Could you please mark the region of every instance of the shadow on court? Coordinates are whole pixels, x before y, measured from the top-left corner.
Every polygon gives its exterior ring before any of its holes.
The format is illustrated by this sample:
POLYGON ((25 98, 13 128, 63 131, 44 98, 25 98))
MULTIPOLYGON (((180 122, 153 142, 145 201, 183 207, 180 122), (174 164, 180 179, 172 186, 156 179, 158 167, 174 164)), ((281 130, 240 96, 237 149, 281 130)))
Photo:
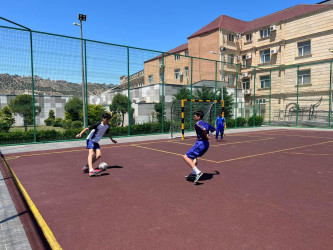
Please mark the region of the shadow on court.
MULTIPOLYGON (((196 184, 196 185, 200 185, 204 184, 200 182, 202 181, 207 181, 213 179, 215 175, 219 175, 220 173, 219 171, 215 171, 215 173, 204 173, 196 184)), ((193 182, 194 180, 194 178, 188 178, 187 181, 189 182, 193 182)))

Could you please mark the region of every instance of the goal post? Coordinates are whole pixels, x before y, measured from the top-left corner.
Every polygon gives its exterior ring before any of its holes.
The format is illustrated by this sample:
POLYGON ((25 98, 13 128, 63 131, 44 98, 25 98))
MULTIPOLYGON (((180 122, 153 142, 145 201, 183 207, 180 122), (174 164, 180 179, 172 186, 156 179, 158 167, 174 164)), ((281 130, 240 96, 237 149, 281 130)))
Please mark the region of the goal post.
POLYGON ((193 118, 193 111, 201 110, 204 114, 203 120, 208 123, 212 124, 215 123, 216 118, 218 114, 222 112, 222 116, 224 116, 224 101, 212 100, 200 100, 190 99, 192 100, 185 99, 177 100, 173 102, 171 109, 171 121, 170 128, 171 138, 180 137, 179 132, 183 141, 185 138, 185 131, 193 131, 193 127, 194 123, 193 118), (178 133, 178 135, 175 134, 178 133))

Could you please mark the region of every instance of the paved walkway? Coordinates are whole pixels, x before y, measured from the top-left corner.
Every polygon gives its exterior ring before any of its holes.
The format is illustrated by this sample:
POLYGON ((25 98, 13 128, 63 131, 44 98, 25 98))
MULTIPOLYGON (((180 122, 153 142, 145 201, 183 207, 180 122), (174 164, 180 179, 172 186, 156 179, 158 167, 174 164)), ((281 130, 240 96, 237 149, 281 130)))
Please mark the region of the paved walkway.
MULTIPOLYGON (((30 245, 22 225, 18 214, 7 188, 7 187, 4 179, 0 171, 0 250, 4 250, 31 249, 30 245)), ((86 141, 82 140, 77 141, 34 144, 0 147, 0 152, 5 155, 13 153, 28 152, 50 150, 54 149, 67 148, 84 147, 86 141)), ((169 134, 164 135, 156 135, 129 137, 115 138, 120 143, 134 142, 152 140, 171 139, 169 134)), ((296 129, 294 128, 266 127, 259 128, 246 128, 242 129, 228 130, 227 134, 268 130, 277 129, 296 129)), ((110 144, 110 139, 102 139, 100 145, 110 144)), ((325 131, 333 131, 333 130, 322 129, 325 131)), ((186 136, 194 135, 193 133, 189 135, 187 132, 186 136)))

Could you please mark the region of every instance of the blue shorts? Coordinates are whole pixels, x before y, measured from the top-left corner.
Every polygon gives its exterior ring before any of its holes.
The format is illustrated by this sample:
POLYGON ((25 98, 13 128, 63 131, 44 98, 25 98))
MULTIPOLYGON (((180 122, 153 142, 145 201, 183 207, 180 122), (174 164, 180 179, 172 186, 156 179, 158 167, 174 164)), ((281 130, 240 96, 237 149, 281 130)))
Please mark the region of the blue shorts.
POLYGON ((97 143, 91 140, 86 140, 86 144, 87 144, 86 148, 88 149, 92 149, 96 150, 99 149, 100 151, 100 145, 97 143))
POLYGON ((208 150, 209 146, 209 141, 205 140, 201 140, 203 141, 197 141, 195 144, 186 154, 190 159, 194 159, 198 157, 200 157, 208 150))

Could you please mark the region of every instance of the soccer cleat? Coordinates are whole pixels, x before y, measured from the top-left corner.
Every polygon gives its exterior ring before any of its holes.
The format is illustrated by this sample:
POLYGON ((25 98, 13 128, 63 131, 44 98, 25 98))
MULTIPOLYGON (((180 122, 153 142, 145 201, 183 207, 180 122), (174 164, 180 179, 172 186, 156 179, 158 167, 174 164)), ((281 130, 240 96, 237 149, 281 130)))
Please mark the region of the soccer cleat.
POLYGON ((203 172, 201 172, 195 176, 194 183, 196 183, 200 178, 203 174, 203 172))
POLYGON ((89 173, 89 168, 86 166, 85 165, 82 169, 83 175, 85 173, 89 173))
POLYGON ((89 171, 89 176, 91 177, 100 173, 101 171, 102 173, 102 170, 96 169, 92 170, 94 171, 89 171))

